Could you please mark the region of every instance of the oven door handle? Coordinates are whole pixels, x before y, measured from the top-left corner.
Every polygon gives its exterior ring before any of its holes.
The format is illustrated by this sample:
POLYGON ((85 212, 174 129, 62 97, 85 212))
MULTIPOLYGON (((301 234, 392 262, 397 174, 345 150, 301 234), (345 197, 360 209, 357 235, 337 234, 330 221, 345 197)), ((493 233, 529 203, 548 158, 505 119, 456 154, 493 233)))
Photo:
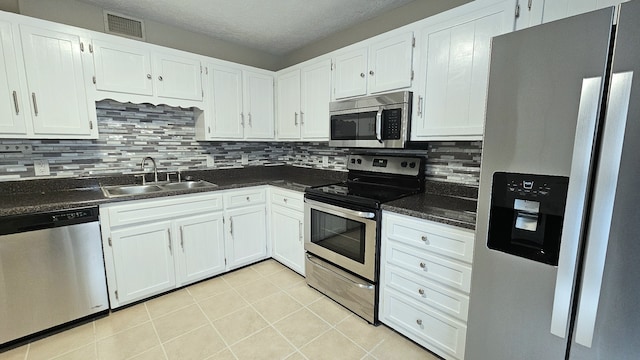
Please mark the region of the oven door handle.
POLYGON ((382 137, 381 133, 382 119, 383 108, 379 108, 376 115, 375 132, 376 139, 377 139, 379 143, 382 143, 382 137))
POLYGON ((351 209, 340 208, 333 205, 324 204, 324 203, 312 200, 306 199, 304 201, 314 208, 319 209, 327 208, 326 209, 336 208, 335 209, 348 214, 352 215, 356 217, 367 219, 375 219, 376 215, 374 212, 367 212, 351 210, 351 209))
POLYGON ((352 283, 359 288, 371 290, 374 289, 374 285, 368 284, 363 284, 358 282, 354 282, 353 280, 346 277, 326 267, 320 263, 316 261, 315 262, 312 255, 306 254, 307 260, 314 264, 315 265, 327 271, 329 271, 338 276, 352 283))

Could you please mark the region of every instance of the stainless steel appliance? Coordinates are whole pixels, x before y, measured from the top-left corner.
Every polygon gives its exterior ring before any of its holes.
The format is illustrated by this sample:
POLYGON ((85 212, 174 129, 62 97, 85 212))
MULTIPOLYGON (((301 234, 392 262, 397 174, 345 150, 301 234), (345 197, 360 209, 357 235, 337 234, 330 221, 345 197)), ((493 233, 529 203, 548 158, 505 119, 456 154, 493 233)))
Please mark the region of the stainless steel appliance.
POLYGON ((403 91, 340 101, 330 103, 330 138, 329 145, 336 147, 386 148, 404 148, 409 138, 410 118, 412 110, 412 92, 403 91))
POLYGON ((466 344, 466 359, 637 359, 640 354, 640 312, 637 305, 640 298, 640 282, 635 271, 640 257, 639 225, 640 181, 640 45, 640 1, 632 1, 619 6, 617 26, 613 26, 615 8, 609 8, 569 18, 497 37, 493 40, 483 148, 471 293, 466 344))
POLYGON ((3 217, 0 222, 0 347, 9 346, 27 336, 101 312, 109 310, 106 281, 97 207, 90 207, 43 213, 3 217))
POLYGON ((385 156, 351 155, 348 159, 348 178, 346 182, 309 188, 305 191, 305 249, 307 253, 305 265, 307 283, 348 308, 371 323, 377 323, 377 305, 378 293, 381 204, 385 202, 422 191, 424 187, 424 167, 422 158, 385 156))

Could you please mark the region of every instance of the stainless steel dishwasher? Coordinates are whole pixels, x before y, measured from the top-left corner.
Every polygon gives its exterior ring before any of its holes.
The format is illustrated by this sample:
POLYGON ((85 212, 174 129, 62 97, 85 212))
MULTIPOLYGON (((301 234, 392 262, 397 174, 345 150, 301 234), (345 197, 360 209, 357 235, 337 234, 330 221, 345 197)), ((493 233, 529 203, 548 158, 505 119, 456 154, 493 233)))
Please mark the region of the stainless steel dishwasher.
POLYGON ((30 335, 108 310, 108 302, 104 264, 97 207, 87 207, 51 212, 2 217, 0 223, 0 348, 20 340, 30 335))

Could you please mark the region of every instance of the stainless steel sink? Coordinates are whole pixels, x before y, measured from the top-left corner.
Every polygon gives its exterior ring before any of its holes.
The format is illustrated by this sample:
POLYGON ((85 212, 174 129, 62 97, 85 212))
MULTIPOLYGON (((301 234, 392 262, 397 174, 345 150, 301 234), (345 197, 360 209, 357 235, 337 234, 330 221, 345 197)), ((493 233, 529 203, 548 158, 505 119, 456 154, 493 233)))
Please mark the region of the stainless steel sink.
POLYGON ((115 197, 146 194, 160 192, 184 190, 192 189, 217 187, 217 185, 209 182, 200 180, 201 181, 187 181, 175 183, 161 183, 141 185, 126 185, 104 186, 102 188, 104 195, 110 198, 115 197))

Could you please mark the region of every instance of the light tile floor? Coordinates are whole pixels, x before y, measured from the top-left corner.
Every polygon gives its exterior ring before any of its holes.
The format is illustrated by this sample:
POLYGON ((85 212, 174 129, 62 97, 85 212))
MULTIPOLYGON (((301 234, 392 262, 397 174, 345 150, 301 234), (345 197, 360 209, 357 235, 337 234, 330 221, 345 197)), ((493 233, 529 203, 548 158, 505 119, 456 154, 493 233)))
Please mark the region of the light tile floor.
POLYGON ((58 359, 62 360, 119 359, 153 360, 164 359, 290 359, 418 359, 435 360, 435 356, 383 325, 374 327, 306 285, 304 278, 273 260, 268 260, 179 290, 116 312, 95 321, 0 354, 0 360, 14 360, 58 359))

